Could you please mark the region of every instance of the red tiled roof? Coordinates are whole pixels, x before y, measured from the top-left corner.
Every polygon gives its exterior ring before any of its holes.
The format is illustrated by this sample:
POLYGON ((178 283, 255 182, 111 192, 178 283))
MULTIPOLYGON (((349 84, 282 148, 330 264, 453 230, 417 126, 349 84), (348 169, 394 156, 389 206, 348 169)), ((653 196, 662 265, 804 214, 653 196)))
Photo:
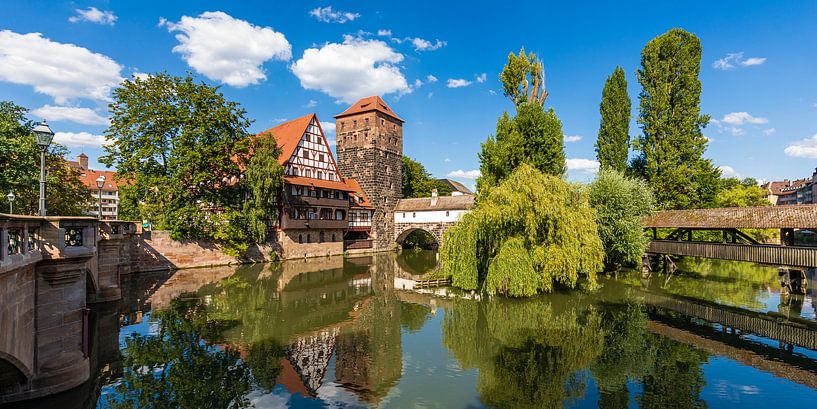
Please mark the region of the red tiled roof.
POLYGON ((354 205, 358 207, 369 208, 373 208, 367 197, 363 191, 363 190, 359 184, 355 179, 346 179, 346 183, 353 191, 354 195, 355 195, 362 199, 362 203, 354 202, 354 205))
POLYGON ((349 192, 354 192, 354 189, 344 182, 338 181, 333 181, 296 176, 285 176, 284 178, 286 183, 302 186, 307 186, 328 189, 332 189, 349 192))
POLYGON ((256 137, 260 136, 264 134, 271 133, 275 138, 278 145, 282 150, 282 154, 278 158, 280 164, 284 164, 290 159, 307 128, 313 118, 317 119, 316 114, 312 113, 281 124, 272 128, 266 130, 257 134, 256 137))
POLYGON ((761 187, 765 189, 771 194, 780 196, 781 195, 786 195, 794 193, 801 187, 807 183, 809 179, 797 179, 799 180, 789 181, 788 180, 782 181, 775 181, 769 182, 761 186, 761 187))
POLYGON ((117 179, 114 171, 107 171, 87 169, 85 170, 80 170, 79 180, 89 189, 94 191, 98 190, 96 180, 101 175, 105 177, 105 183, 102 190, 105 191, 118 191, 119 187, 117 179))
POLYGON ((405 122, 400 118, 399 118, 383 100, 378 96, 371 96, 359 100, 353 104, 343 112, 335 116, 335 118, 339 118, 351 115, 373 111, 377 111, 385 114, 401 122, 405 122))
POLYGON ((789 205, 785 206, 769 206, 734 208, 723 208, 688 210, 680 210, 660 211, 642 219, 643 227, 670 228, 688 228, 711 229, 734 228, 768 228, 772 229, 785 228, 817 228, 817 205, 789 205))
POLYGON ((468 210, 474 207, 474 196, 470 195, 462 195, 460 196, 438 196, 435 203, 432 206, 432 198, 428 197, 422 198, 399 199, 394 212, 434 211, 449 210, 468 210))

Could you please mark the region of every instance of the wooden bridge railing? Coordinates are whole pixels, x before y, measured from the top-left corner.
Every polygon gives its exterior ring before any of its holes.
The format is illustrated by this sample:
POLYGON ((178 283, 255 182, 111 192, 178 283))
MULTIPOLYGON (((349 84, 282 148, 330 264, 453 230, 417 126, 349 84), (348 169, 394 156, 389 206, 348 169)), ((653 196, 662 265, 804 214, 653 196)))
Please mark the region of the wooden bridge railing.
POLYGON ((729 260, 746 261, 771 265, 799 267, 817 267, 817 247, 784 246, 774 245, 756 245, 700 242, 690 242, 670 240, 652 240, 647 250, 648 253, 665 254, 729 260))

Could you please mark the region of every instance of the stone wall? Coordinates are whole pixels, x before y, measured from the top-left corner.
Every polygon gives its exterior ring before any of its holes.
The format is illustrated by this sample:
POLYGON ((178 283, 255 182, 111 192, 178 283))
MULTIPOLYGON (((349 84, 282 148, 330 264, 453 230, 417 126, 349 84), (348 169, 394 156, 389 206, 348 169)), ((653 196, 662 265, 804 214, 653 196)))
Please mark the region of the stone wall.
POLYGON ((277 243, 280 243, 280 247, 282 252, 281 259, 293 259, 330 256, 343 254, 343 229, 330 229, 316 230, 290 229, 277 232, 277 243), (319 244, 319 234, 323 230, 325 241, 319 244), (335 236, 335 241, 331 241, 333 233, 335 236))
POLYGON ((442 245, 443 233, 456 224, 455 222, 438 222, 436 223, 396 223, 395 226, 394 241, 400 243, 412 232, 416 230, 424 230, 430 233, 437 241, 438 245, 442 245))
POLYGON ((15 367, 16 371, 11 368, 0 366, 0 395, 4 394, 3 386, 24 384, 32 374, 34 369, 34 341, 35 301, 34 263, 6 272, 0 273, 0 322, 2 326, 0 333, 0 360, 5 360, 15 367))

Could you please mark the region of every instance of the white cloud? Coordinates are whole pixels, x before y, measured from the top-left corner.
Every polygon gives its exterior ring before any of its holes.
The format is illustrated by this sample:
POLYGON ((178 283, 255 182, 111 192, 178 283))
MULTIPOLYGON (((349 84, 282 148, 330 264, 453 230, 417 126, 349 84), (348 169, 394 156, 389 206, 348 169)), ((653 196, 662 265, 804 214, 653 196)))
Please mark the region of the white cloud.
POLYGON ((78 148, 79 147, 102 147, 106 142, 104 135, 97 135, 86 132, 56 132, 53 139, 57 143, 70 147, 78 148))
POLYGON ((42 37, 40 33, 19 34, 8 30, 1 30, 0 35, 0 80, 18 84, 33 86, 36 92, 51 96, 59 105, 75 98, 85 98, 95 100, 108 101, 111 88, 117 86, 122 80, 120 73, 122 67, 109 57, 72 44, 58 43, 42 37))
POLYGON ((134 79, 147 80, 150 76, 151 78, 151 74, 148 73, 136 72, 132 74, 132 76, 134 79))
POLYGON ((599 162, 595 160, 579 158, 570 158, 566 160, 566 164, 569 171, 578 171, 588 173, 597 173, 599 169, 599 162))
POLYGON ((741 176, 735 169, 730 166, 729 166, 723 165, 725 166, 720 166, 717 168, 721 171, 721 175, 724 177, 731 178, 741 178, 741 176))
POLYGON ((451 159, 449 158, 445 158, 444 161, 444 163, 450 163, 451 161, 451 159))
POLYGON ((433 51, 443 47, 443 46, 447 45, 447 42, 437 39, 434 42, 417 37, 418 38, 407 38, 403 41, 410 41, 415 51, 433 51))
POLYGON ((291 46, 283 34, 268 27, 260 27, 243 20, 236 19, 225 13, 217 11, 203 13, 197 17, 183 16, 178 23, 159 22, 167 27, 169 32, 178 32, 175 37, 180 43, 173 48, 173 52, 179 53, 189 66, 206 77, 236 87, 243 87, 267 79, 262 66, 267 61, 272 59, 286 61, 291 59, 291 46))
POLYGON ((476 77, 476 81, 479 83, 483 83, 486 82, 487 78, 487 73, 482 73, 476 77))
POLYGON ((763 133, 768 136, 773 134, 776 133, 776 129, 774 128, 770 128, 763 130, 763 133))
POLYGON ((497 95, 496 91, 492 90, 488 90, 488 93, 493 96, 493 95, 497 95))
POLYGON ((327 145, 331 147, 338 145, 336 139, 327 139, 327 145))
POLYGON ((763 57, 752 57, 743 59, 744 52, 738 52, 736 53, 729 53, 724 57, 713 62, 712 67, 719 70, 730 70, 735 68, 738 66, 743 66, 745 67, 764 64, 763 63, 768 59, 763 57))
POLYGON ((448 79, 447 82, 447 87, 450 88, 455 88, 466 87, 472 84, 472 82, 464 79, 448 79))
POLYGON ((453 178, 472 179, 476 179, 481 176, 480 170, 477 169, 465 171, 466 170, 458 169, 460 170, 455 170, 448 173, 446 177, 453 178))
POLYGON ((404 57, 380 40, 367 40, 345 35, 343 43, 328 43, 319 48, 310 48, 304 51, 303 56, 291 65, 291 70, 305 89, 318 90, 347 103, 352 103, 361 98, 373 95, 383 95, 391 93, 407 93, 411 91, 406 79, 396 64, 402 61, 404 57))
POLYGON ((346 12, 333 9, 330 5, 326 7, 319 7, 312 10, 308 13, 319 21, 329 23, 344 23, 348 21, 353 21, 361 16, 359 13, 346 12))
POLYGON ((94 7, 90 7, 86 10, 76 9, 76 15, 69 17, 68 21, 72 23, 76 23, 84 21, 113 26, 117 18, 111 11, 102 11, 94 7))
POLYGON ((785 148, 784 152, 787 156, 804 158, 817 159, 817 134, 814 134, 812 137, 799 141, 793 143, 785 148))
POLYGON ((764 124, 768 122, 768 119, 760 117, 755 117, 746 112, 733 112, 725 115, 720 122, 726 123, 732 125, 755 124, 764 124))
POLYGON ((306 107, 310 108, 314 107, 318 105, 318 102, 310 99, 306 105, 306 107))
POLYGON ((430 74, 426 76, 426 83, 434 83, 438 81, 438 78, 433 75, 430 75, 430 74))
POLYGON ((321 122, 321 124, 320 125, 325 134, 334 134, 336 130, 336 124, 332 122, 321 122))
POLYGON ((377 35, 380 36, 384 36, 388 37, 392 35, 392 31, 389 29, 380 29, 377 31, 377 35))
POLYGON ((583 137, 579 135, 565 135, 564 138, 564 142, 569 143, 580 141, 583 137))
POLYGON ((102 116, 92 109, 88 108, 61 106, 52 106, 47 104, 32 111, 35 116, 50 121, 68 121, 88 125, 106 125, 109 123, 108 118, 102 116))

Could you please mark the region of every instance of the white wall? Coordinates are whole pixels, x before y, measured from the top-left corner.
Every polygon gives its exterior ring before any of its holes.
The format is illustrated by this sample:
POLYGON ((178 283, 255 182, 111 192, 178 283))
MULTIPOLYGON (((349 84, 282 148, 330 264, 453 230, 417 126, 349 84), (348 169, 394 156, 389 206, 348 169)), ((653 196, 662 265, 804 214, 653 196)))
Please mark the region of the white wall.
POLYGON ((406 212, 394 212, 394 219, 395 223, 428 223, 451 222, 457 222, 461 216, 469 211, 463 210, 457 210, 443 211, 428 211, 406 212))

